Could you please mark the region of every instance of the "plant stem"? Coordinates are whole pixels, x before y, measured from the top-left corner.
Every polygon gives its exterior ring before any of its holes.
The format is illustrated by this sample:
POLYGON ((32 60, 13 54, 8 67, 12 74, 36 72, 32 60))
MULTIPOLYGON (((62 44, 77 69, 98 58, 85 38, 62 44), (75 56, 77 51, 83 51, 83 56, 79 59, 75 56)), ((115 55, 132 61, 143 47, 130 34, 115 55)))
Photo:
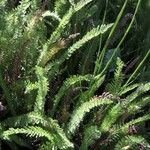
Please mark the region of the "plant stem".
POLYGON ((118 45, 115 49, 110 59, 107 63, 105 67, 101 73, 101 74, 105 73, 105 72, 110 64, 114 56, 121 45, 125 39, 128 33, 132 26, 135 19, 135 17, 137 13, 141 0, 139 0, 136 7, 133 17, 126 31, 118 45))
POLYGON ((128 0, 125 0, 123 7, 121 9, 120 13, 119 13, 115 22, 109 35, 104 46, 104 48, 103 48, 101 53, 100 56, 99 55, 97 62, 96 60, 95 70, 94 68, 94 73, 95 75, 98 74, 102 66, 103 59, 105 54, 106 49, 107 49, 111 38, 115 30, 122 15, 128 2, 128 0))
POLYGON ((150 49, 149 49, 145 56, 136 69, 129 78, 123 87, 126 87, 135 75, 144 63, 146 59, 147 59, 150 54, 150 49))

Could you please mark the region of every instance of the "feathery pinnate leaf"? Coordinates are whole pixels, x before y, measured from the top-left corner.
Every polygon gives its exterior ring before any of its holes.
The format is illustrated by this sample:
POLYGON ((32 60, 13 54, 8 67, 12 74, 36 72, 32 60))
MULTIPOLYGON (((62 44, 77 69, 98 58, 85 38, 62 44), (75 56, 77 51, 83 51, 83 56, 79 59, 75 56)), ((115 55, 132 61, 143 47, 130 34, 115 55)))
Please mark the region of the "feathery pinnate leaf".
POLYGON ((118 142, 115 146, 114 150, 120 150, 131 149, 133 150, 139 147, 136 146, 141 145, 142 145, 142 147, 146 148, 150 147, 149 143, 141 136, 138 136, 132 135, 130 136, 126 136, 124 137, 120 140, 118 142))
POLYGON ((105 99, 92 98, 91 100, 84 103, 77 109, 74 112, 68 125, 67 130, 68 135, 70 135, 74 133, 77 128, 78 128, 80 123, 83 119, 86 113, 90 112, 91 108, 92 109, 100 106, 107 105, 114 103, 110 100, 108 99, 103 98, 105 99))
POLYGON ((82 146, 81 144, 80 150, 88 150, 88 147, 95 142, 95 139, 96 141, 99 137, 100 139, 101 133, 97 126, 91 126, 86 129, 85 130, 84 137, 82 141, 82 146))
POLYGON ((36 99, 34 110, 35 111, 41 111, 44 115, 44 108, 45 100, 48 90, 48 81, 46 77, 45 78, 44 69, 42 67, 38 67, 38 66, 34 69, 36 69, 36 73, 38 80, 37 85, 38 89, 38 93, 36 99))
POLYGON ((82 76, 80 75, 76 76, 75 74, 75 76, 71 76, 71 77, 65 80, 62 86, 59 90, 57 94, 55 96, 53 102, 53 106, 52 113, 53 115, 55 111, 58 105, 58 104, 60 101, 65 92, 72 86, 80 83, 83 81, 86 81, 90 82, 95 79, 94 78, 93 76, 89 74, 89 75, 82 76))

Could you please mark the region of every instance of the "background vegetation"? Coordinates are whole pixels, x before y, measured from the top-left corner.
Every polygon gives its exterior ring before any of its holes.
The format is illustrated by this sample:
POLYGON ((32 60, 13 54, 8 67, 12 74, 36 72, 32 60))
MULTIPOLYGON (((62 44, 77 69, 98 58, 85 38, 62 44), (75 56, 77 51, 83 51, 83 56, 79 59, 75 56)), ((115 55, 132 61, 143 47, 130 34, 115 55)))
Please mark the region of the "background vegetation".
POLYGON ((61 149, 68 150, 108 150, 146 150, 150 149, 150 108, 150 63, 149 59, 150 53, 150 0, 61 0, 0 0, 0 103, 0 149, 26 149, 57 150, 61 149))

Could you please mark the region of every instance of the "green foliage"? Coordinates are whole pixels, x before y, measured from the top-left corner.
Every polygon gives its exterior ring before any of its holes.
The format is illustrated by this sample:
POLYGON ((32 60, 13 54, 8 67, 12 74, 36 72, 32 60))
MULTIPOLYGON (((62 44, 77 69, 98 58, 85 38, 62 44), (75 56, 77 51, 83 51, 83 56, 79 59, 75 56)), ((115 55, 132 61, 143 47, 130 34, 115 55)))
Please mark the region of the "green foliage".
POLYGON ((120 132, 127 133, 128 132, 128 128, 129 126, 134 124, 141 123, 142 122, 150 119, 150 116, 149 115, 145 115, 143 116, 138 118, 134 120, 132 120, 125 124, 120 128, 118 129, 120 132))
POLYGON ((56 110, 57 107, 61 99, 67 90, 73 86, 79 84, 83 81, 87 81, 90 82, 95 79, 94 78, 94 77, 90 75, 87 75, 83 76, 73 76, 65 80, 65 81, 62 86, 59 90, 57 94, 56 94, 54 98, 53 103, 52 116, 56 110))
POLYGON ((101 125, 100 129, 104 132, 108 131, 111 127, 116 121, 119 116, 123 113, 122 109, 123 109, 120 104, 118 104, 116 105, 109 110, 108 113, 108 115, 107 113, 101 125))
POLYGON ((145 83, 147 84, 140 85, 136 90, 136 91, 131 94, 127 97, 127 100, 131 101, 130 102, 134 100, 136 98, 141 94, 143 94, 150 90, 150 83, 145 83))
POLYGON ((22 115, 17 117, 13 117, 9 118, 2 123, 3 126, 14 127, 24 127, 22 128, 10 128, 2 133, 2 138, 5 139, 9 140, 9 138, 11 135, 18 134, 26 134, 31 137, 45 137, 49 140, 51 141, 51 145, 54 145, 62 149, 66 148, 67 147, 72 147, 73 145, 69 142, 64 133, 57 123, 57 122, 52 119, 37 113, 38 112, 33 112, 31 113, 22 115), (34 126, 36 125, 41 125, 39 126, 34 126), (38 129, 38 133, 37 131, 38 129), (41 126, 43 127, 40 127, 41 126))
POLYGON ((121 58, 118 58, 116 64, 116 69, 114 75, 114 79, 111 83, 107 84, 106 91, 107 91, 114 95, 118 96, 119 94, 120 89, 122 84, 123 76, 122 71, 124 64, 120 59, 121 58))
POLYGON ((78 110, 77 108, 73 114, 68 126, 67 132, 69 135, 74 133, 76 129, 79 125, 79 124, 83 119, 84 115, 92 109, 99 106, 103 105, 107 105, 112 103, 113 102, 108 99, 100 99, 94 98, 89 101, 84 103, 78 108, 78 110))
MULTIPOLYGON (((138 103, 136 99, 146 92, 150 90, 149 87, 149 83, 147 83, 143 85, 133 85, 128 87, 123 93, 125 93, 131 90, 132 90, 138 86, 138 87, 136 90, 126 97, 127 98, 121 99, 119 97, 119 103, 118 103, 112 107, 111 108, 108 112, 103 120, 103 121, 100 128, 101 128, 102 131, 108 131, 111 127, 117 120, 121 115, 127 111, 130 116, 131 111, 132 113, 135 112, 136 112, 138 107, 143 107, 146 103, 147 99, 149 99, 148 97, 139 100, 141 101, 139 102, 138 103), (130 109, 133 108, 135 109, 130 109), (144 100, 144 104, 143 102, 144 100)), ((121 83, 123 78, 121 68, 122 70, 123 64, 118 58, 117 68, 114 74, 114 79, 111 84, 108 84, 108 91, 116 96, 121 96, 120 93, 121 90, 122 92, 122 88, 121 83), (116 89, 116 93, 114 93, 114 89, 116 89), (119 79, 119 83, 118 81, 119 79)), ((117 100, 117 97, 116 98, 117 100)))
POLYGON ((65 13, 67 9, 68 11, 69 5, 69 1, 67 0, 56 0, 55 2, 55 6, 54 11, 58 13, 56 14, 60 14, 58 15, 63 16, 65 13))
POLYGON ((94 28, 90 31, 85 34, 87 35, 84 35, 82 39, 77 42, 68 49, 68 53, 67 51, 68 57, 66 58, 69 58, 72 53, 77 49, 79 49, 82 45, 83 47, 83 44, 89 41, 93 38, 98 36, 99 35, 104 33, 111 27, 112 27, 113 24, 110 24, 106 25, 101 25, 99 28, 99 26, 96 28, 94 28))
POLYGON ((139 147, 137 146, 138 144, 143 146, 144 148, 148 148, 149 143, 148 145, 148 143, 143 137, 139 136, 129 136, 122 138, 115 147, 115 150, 121 149, 119 150, 130 149, 128 148, 135 150, 133 149, 137 149, 139 147))
MULTIPOLYGON (((49 70, 53 67, 54 69, 57 69, 61 63, 62 64, 66 59, 69 59, 74 52, 81 47, 86 43, 88 42, 95 37, 96 37, 101 34, 105 33, 112 25, 113 24, 110 24, 106 25, 101 25, 99 28, 99 26, 96 28, 94 28, 90 31, 86 33, 87 34, 83 36, 82 39, 81 39, 75 43, 70 47, 68 49, 60 58, 61 59, 56 60, 46 68, 50 69, 49 70)), ((48 61, 49 58, 44 61, 46 63, 43 64, 47 63, 45 61, 48 61)), ((50 73, 53 75, 55 73, 50 73)), ((56 72, 58 70, 54 71, 56 72)), ((53 72, 53 69, 52 70, 53 72)))
POLYGON ((135 111, 140 111, 142 108, 143 107, 147 105, 149 105, 150 99, 150 97, 148 96, 146 97, 145 97, 141 99, 139 100, 141 101, 135 102, 137 101, 133 101, 128 107, 130 108, 128 108, 130 113, 132 113, 130 114, 137 112, 135 111))
POLYGON ((44 119, 42 115, 36 112, 32 112, 18 116, 12 117, 5 119, 2 123, 3 126, 14 127, 21 127, 31 125, 31 124, 34 125, 42 124, 43 126, 47 126, 48 124, 46 120, 44 119))
POLYGON ((2 74, 2 71, 0 67, 0 85, 3 90, 4 94, 5 97, 8 104, 9 109, 12 114, 15 114, 15 110, 13 108, 14 104, 11 99, 11 95, 10 94, 9 89, 6 84, 3 78, 4 78, 2 74))
POLYGON ((140 84, 138 83, 135 84, 127 86, 129 87, 123 88, 123 89, 120 94, 121 95, 126 94, 126 93, 131 91, 140 86, 140 84))
POLYGON ((35 111, 42 111, 40 112, 44 113, 44 109, 45 99, 47 94, 48 88, 48 83, 47 79, 44 75, 44 69, 40 67, 36 67, 36 73, 38 80, 37 84, 38 90, 38 91, 35 103, 34 110, 35 111))
POLYGON ((143 80, 144 76, 148 74, 148 66, 145 61, 149 58, 150 51, 148 46, 149 36, 149 30, 147 26, 139 21, 146 13, 140 14, 145 6, 148 13, 148 1, 144 2, 140 0, 131 1, 127 0, 123 1, 112 1, 76 0, 54 0, 51 2, 48 0, 22 0, 18 1, 0 0, 0 100, 0 149, 4 149, 5 144, 6 148, 19 149, 39 149, 44 150, 55 149, 57 150, 62 149, 66 150, 73 149, 85 150, 98 149, 106 149, 119 150, 128 149, 149 148, 149 128, 147 128, 147 123, 150 119, 149 110, 150 99, 149 95, 150 89, 150 83, 147 78, 143 80), (146 35, 137 40, 138 35, 146 35), (146 49, 141 56, 144 47, 146 49), (144 29, 141 34, 142 25, 144 29), (130 15, 125 13, 130 11, 130 15))
POLYGON ((48 57, 47 59, 47 56, 50 45, 57 41, 60 37, 62 33, 62 32, 65 28, 66 26, 69 22, 73 14, 80 10, 81 9, 86 5, 92 1, 93 0, 85 0, 87 1, 82 0, 81 1, 77 3, 74 7, 71 6, 68 11, 63 17, 61 21, 58 26, 52 34, 50 38, 43 47, 43 51, 40 56, 38 61, 38 65, 42 66, 46 64, 49 59, 48 57))
POLYGON ((61 149, 65 149, 69 147, 73 147, 72 143, 70 143, 63 135, 62 137, 54 135, 53 131, 47 131, 40 127, 33 126, 29 126, 24 128, 19 128, 13 129, 15 128, 11 128, 8 130, 3 132, 3 134, 1 135, 3 139, 7 139, 6 140, 10 138, 8 137, 14 134, 25 134, 30 137, 44 137, 48 139, 51 143, 51 145, 57 146, 57 147, 61 149), (60 139, 61 138, 63 139, 60 139))
POLYGON ((86 130, 85 128, 84 138, 82 142, 82 144, 80 148, 82 150, 87 150, 88 148, 88 146, 92 145, 95 141, 95 140, 100 138, 101 134, 101 133, 98 128, 97 126, 92 126, 88 127, 86 130))

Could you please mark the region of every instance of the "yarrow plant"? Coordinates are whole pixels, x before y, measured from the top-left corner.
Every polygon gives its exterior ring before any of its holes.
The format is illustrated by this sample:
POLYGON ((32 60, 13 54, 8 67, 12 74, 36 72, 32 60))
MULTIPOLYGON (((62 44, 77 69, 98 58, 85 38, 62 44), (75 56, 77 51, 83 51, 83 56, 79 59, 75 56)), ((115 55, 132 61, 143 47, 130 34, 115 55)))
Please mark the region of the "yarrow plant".
POLYGON ((57 0, 51 1, 47 0, 43 1, 39 0, 22 0, 18 1, 0 0, 0 7, 1 12, 0 17, 0 116, 0 148, 23 149, 39 149, 43 150, 60 149, 68 150, 75 149, 83 150, 94 149, 112 149, 116 150, 131 149, 149 149, 149 128, 147 128, 150 118, 149 111, 147 107, 150 103, 149 90, 150 92, 150 83, 146 81, 139 82, 140 72, 143 66, 147 67, 145 64, 150 53, 149 49, 143 57, 138 65, 137 59, 128 65, 129 60, 124 57, 123 52, 128 42, 128 35, 132 33, 135 29, 135 22, 137 14, 140 9, 141 0, 136 0, 132 2, 128 0, 112 2, 108 1, 80 0, 76 1, 72 0, 57 0), (130 13, 126 13, 130 4, 133 6, 130 13), (110 15, 115 13, 114 18, 110 15))

